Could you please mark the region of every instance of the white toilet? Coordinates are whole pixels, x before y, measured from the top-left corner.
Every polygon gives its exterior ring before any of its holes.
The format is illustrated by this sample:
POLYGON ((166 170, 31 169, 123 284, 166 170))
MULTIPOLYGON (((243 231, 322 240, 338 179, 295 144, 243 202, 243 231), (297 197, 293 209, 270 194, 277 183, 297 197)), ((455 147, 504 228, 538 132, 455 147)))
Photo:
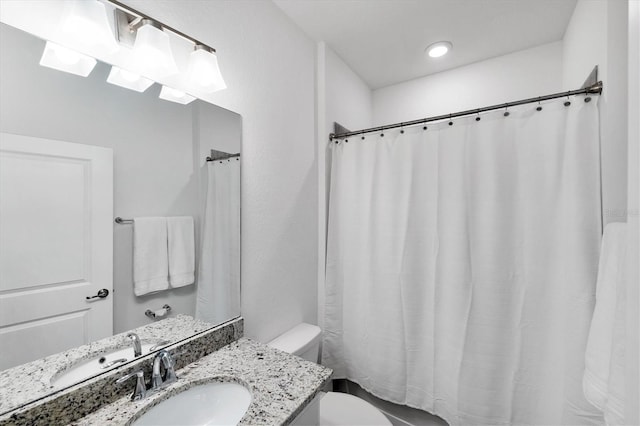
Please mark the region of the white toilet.
MULTIPOLYGON (((375 407, 362 399, 346 393, 329 392, 321 396, 319 404, 319 418, 321 426, 354 426, 358 425, 385 426, 392 426, 391 422, 375 407)), ((321 335, 321 330, 318 326, 302 323, 268 343, 272 347, 301 357, 316 364, 318 360, 321 335)))

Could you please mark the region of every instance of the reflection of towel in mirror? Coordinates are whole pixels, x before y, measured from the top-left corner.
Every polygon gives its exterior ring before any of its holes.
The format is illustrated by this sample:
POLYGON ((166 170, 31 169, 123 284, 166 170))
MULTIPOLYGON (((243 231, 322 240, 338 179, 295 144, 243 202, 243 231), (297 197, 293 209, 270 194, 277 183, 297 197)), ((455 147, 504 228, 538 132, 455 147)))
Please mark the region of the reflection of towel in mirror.
POLYGON ((603 412, 606 424, 624 424, 624 413, 625 387, 624 374, 625 368, 624 347, 625 293, 624 282, 626 242, 626 223, 610 223, 605 229, 600 256, 594 312, 587 343, 583 384, 584 393, 588 401, 603 412))
POLYGON ((195 280, 195 253, 194 230, 194 222, 192 217, 188 216, 180 217, 167 217, 167 223, 168 245, 169 280, 171 287, 180 287, 193 284, 195 280))
POLYGON ((167 235, 167 223, 166 218, 160 217, 143 217, 139 218, 134 218, 134 294, 138 296, 157 291, 165 290, 169 287, 168 278, 167 235))

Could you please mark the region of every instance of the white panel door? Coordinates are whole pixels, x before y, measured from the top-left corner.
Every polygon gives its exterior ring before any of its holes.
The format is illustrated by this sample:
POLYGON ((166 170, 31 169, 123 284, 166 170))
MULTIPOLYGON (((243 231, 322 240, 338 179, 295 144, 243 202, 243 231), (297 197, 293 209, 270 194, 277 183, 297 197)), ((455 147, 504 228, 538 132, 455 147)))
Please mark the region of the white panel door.
POLYGON ((44 139, 0 133, 0 370, 18 365, 111 335, 113 330, 112 280, 113 154, 111 149, 44 139), (105 288, 109 293, 107 297, 87 299, 105 288))

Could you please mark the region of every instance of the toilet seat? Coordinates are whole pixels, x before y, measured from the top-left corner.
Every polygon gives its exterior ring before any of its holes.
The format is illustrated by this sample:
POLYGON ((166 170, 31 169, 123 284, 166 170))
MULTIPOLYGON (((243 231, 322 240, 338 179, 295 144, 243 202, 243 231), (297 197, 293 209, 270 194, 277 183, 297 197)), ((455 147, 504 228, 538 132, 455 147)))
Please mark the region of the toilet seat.
POLYGON ((350 394, 334 392, 328 392, 319 401, 320 425, 325 426, 356 426, 360 425, 375 426, 391 426, 391 423, 384 414, 372 405, 361 399, 350 394))

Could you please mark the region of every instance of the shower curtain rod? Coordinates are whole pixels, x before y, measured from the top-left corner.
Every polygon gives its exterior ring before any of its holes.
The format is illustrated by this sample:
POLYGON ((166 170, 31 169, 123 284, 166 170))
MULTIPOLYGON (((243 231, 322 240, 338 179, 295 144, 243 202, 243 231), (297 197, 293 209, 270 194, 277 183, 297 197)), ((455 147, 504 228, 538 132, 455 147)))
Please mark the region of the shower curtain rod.
MULTIPOLYGON (((589 86, 579 89, 516 101, 463 111, 438 116, 387 125, 342 133, 330 133, 329 138, 331 140, 344 138, 357 135, 401 127, 410 126, 436 121, 455 118, 495 110, 526 104, 544 101, 547 100, 583 94, 601 94, 603 89, 603 84, 601 80, 589 86)), ((587 103, 591 98, 584 98, 587 103)))

